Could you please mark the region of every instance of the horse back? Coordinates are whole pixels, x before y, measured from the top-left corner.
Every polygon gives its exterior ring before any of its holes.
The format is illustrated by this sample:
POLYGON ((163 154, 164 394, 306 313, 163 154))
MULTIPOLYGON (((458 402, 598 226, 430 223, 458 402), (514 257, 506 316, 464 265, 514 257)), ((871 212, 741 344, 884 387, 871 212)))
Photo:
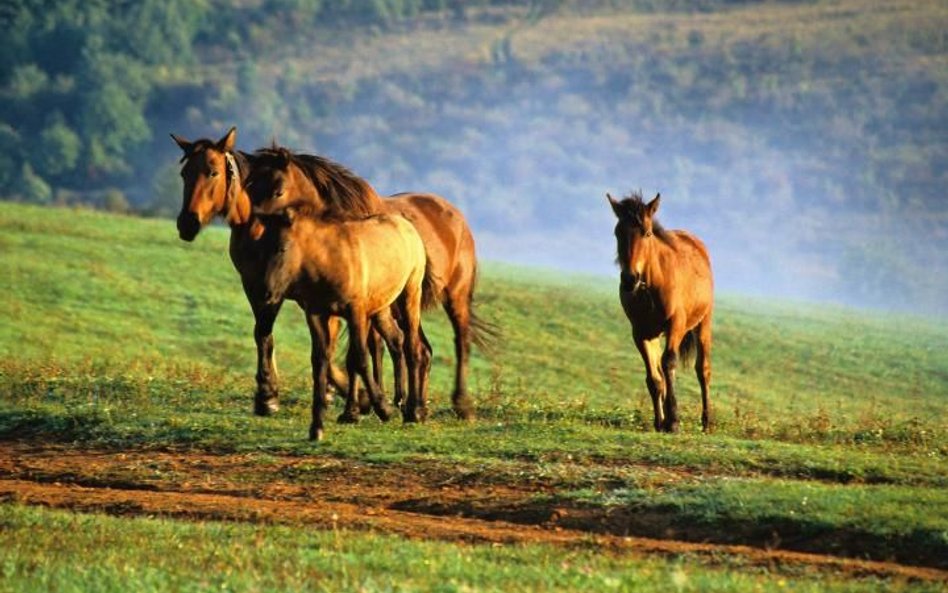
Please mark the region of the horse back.
POLYGON ((687 325, 692 326, 698 323, 708 315, 713 307, 713 277, 709 252, 703 242, 696 236, 686 231, 673 231, 675 257, 672 272, 669 276, 672 284, 669 288, 674 294, 674 300, 688 319, 687 325))
MULTIPOLYGON (((435 284, 462 285, 473 283, 476 272, 476 255, 473 235, 464 216, 454 205, 439 195, 427 193, 399 193, 385 201, 388 212, 401 214, 413 224, 421 237, 427 253, 431 274, 436 280, 435 284)), ((438 291, 443 290, 443 285, 438 291)))
POLYGON ((426 257, 424 244, 414 226, 401 215, 382 214, 361 220, 327 225, 310 234, 308 261, 314 266, 314 274, 321 274, 325 284, 331 287, 341 301, 362 303, 369 312, 378 311, 392 304, 409 284, 420 290, 425 275, 426 257))

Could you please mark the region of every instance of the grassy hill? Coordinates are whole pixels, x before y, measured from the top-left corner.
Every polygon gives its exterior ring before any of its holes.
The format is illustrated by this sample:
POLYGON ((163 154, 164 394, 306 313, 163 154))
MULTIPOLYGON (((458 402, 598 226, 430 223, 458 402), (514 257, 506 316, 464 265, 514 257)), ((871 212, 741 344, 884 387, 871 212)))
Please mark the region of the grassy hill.
MULTIPOLYGON (((948 325, 921 317, 888 317, 850 310, 722 295, 716 303, 713 395, 719 424, 715 435, 701 435, 697 384, 690 372, 680 373, 683 434, 668 437, 650 432, 650 405, 612 280, 485 263, 477 299, 481 314, 502 327, 503 339, 495 357, 476 354, 471 381, 479 419, 471 424, 455 420, 449 408, 450 333, 441 313, 430 313, 424 320, 437 354, 433 373, 434 418, 423 426, 385 425, 367 418, 357 426, 330 426, 325 444, 305 440, 310 394, 306 324, 296 310, 287 306, 276 326, 277 356, 281 371, 283 410, 274 418, 254 418, 251 414, 254 356, 251 317, 226 254, 227 230, 211 227, 192 245, 178 240, 171 223, 80 210, 0 204, 0 443, 34 443, 68 450, 193 452, 214 456, 238 453, 263 473, 240 477, 261 487, 275 477, 267 468, 276 456, 304 456, 317 464, 340 460, 380 468, 424 469, 497 486, 544 484, 529 507, 569 509, 568 513, 629 513, 633 534, 662 538, 666 528, 692 540, 760 545, 782 533, 786 547, 943 568, 947 543, 948 325)), ((232 556, 254 567, 243 572, 240 589, 275 580, 298 584, 303 577, 265 559, 300 554, 335 537, 333 567, 326 567, 328 581, 355 586, 352 579, 415 579, 390 568, 384 549, 419 550, 456 560, 455 570, 439 563, 431 576, 410 582, 423 589, 436 587, 436 576, 501 588, 525 578, 532 590, 548 590, 541 577, 522 567, 544 561, 566 591, 603 586, 576 575, 568 566, 580 553, 584 563, 627 582, 633 572, 665 579, 680 565, 693 579, 689 585, 723 590, 777 589, 781 579, 813 590, 872 588, 876 580, 844 585, 829 577, 774 570, 743 575, 739 560, 589 559, 584 552, 569 552, 570 560, 543 547, 516 547, 498 557, 489 548, 417 543, 379 536, 86 517, 0 504, 6 547, 17 551, 8 574, 35 586, 35 578, 111 586, 124 574, 148 574, 156 589, 201 571, 194 558, 221 563, 204 537, 218 538, 214 546, 248 537, 245 529, 271 543, 232 556), (76 573, 74 559, 99 546, 81 537, 53 557, 38 534, 56 533, 63 525, 95 525, 77 531, 109 535, 98 573, 76 573), (152 569, 145 558, 118 548, 138 549, 150 540, 194 541, 187 558, 168 548, 161 556, 177 560, 152 569), (485 583, 482 553, 504 567, 503 575, 485 583), (381 556, 355 555, 354 550, 376 549, 381 556)), ((145 465, 149 485, 164 474, 145 465)), ((290 477, 304 482, 316 475, 305 471, 290 477)), ((908 587, 908 582, 886 581, 887 586, 908 587)))
MULTIPOLYGON (((111 216, 83 210, 49 209, 2 204, 5 323, 0 331, 0 353, 16 374, 44 365, 86 369, 110 381, 143 380, 159 372, 208 374, 226 379, 238 392, 250 393, 254 360, 251 316, 226 253, 227 230, 213 226, 193 245, 178 241, 171 222, 111 216)), ((891 430, 920 424, 938 432, 948 410, 948 328, 944 322, 905 316, 882 316, 839 308, 723 296, 718 298, 715 327, 713 392, 720 424, 727 433, 761 430, 781 438, 849 438, 870 426, 891 430)), ((483 315, 503 328, 503 339, 493 360, 476 353, 472 381, 484 414, 589 415, 643 429, 651 413, 640 361, 633 348, 612 279, 523 269, 487 262, 476 301, 483 315)), ((282 380, 289 393, 306 400, 309 359, 308 331, 297 308, 289 305, 279 318, 276 333, 282 380)), ((443 314, 429 313, 425 324, 435 343, 434 389, 441 397, 449 390, 452 355, 449 328, 443 314)), ((697 430, 700 405, 693 373, 686 367, 680 374, 683 413, 688 432, 697 430)))

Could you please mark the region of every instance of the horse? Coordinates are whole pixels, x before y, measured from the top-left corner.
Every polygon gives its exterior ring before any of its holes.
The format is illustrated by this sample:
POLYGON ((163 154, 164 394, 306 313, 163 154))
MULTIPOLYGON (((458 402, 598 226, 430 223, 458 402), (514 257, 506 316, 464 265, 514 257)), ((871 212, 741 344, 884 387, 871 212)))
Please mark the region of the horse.
MULTIPOLYGON (((414 225, 425 245, 430 265, 430 275, 440 281, 425 283, 425 302, 440 302, 451 323, 454 335, 455 357, 454 388, 452 392, 452 407, 458 418, 467 420, 474 417, 474 407, 467 390, 467 376, 472 342, 483 350, 490 352, 499 334, 498 329, 475 314, 473 301, 478 271, 474 237, 462 213, 443 197, 429 193, 401 193, 379 201, 370 201, 371 210, 356 210, 353 214, 380 212, 404 216, 414 225)), ((324 171, 328 160, 318 156, 299 154, 277 146, 257 151, 255 163, 288 161, 288 167, 271 166, 271 179, 257 179, 251 185, 251 201, 270 200, 272 207, 294 200, 304 199, 323 208, 331 208, 338 211, 353 207, 339 202, 333 187, 327 187, 324 171)), ((380 350, 376 340, 370 339, 370 350, 373 356, 376 382, 380 382, 381 370, 380 350)), ((423 391, 427 394, 427 373, 423 373, 423 391)), ((423 344, 430 353, 430 346, 422 333, 423 344)))
POLYGON ((260 242, 260 251, 267 263, 265 272, 266 300, 269 304, 281 303, 286 298, 296 301, 305 311, 312 339, 312 359, 314 388, 310 440, 321 440, 324 435, 323 417, 327 401, 327 380, 331 354, 330 315, 345 318, 349 329, 349 348, 347 356, 348 386, 345 411, 338 418, 339 423, 356 423, 360 417, 356 394, 359 377, 364 382, 374 409, 381 420, 387 421, 390 415, 378 385, 368 369, 367 342, 370 325, 383 336, 389 347, 396 370, 397 397, 402 398, 406 359, 408 371, 408 395, 403 417, 405 422, 417 422, 427 403, 419 398, 423 347, 420 334, 423 284, 432 278, 427 272, 427 257, 422 240, 412 224, 399 215, 378 214, 359 218, 340 218, 330 211, 319 212, 312 204, 290 205, 277 208, 265 202, 253 210, 264 228, 260 242), (404 335, 392 314, 397 299, 404 335))
POLYGON ((697 350, 695 369, 700 387, 702 400, 702 426, 705 433, 711 429, 712 415, 710 396, 713 294, 713 280, 709 254, 704 244, 692 234, 681 230, 667 231, 654 219, 660 203, 660 194, 646 204, 640 193, 633 193, 618 202, 607 192, 607 198, 617 219, 614 231, 617 243, 617 262, 620 268, 619 296, 624 312, 631 325, 634 343, 644 362, 646 370, 646 382, 654 407, 654 427, 656 431, 676 432, 680 429, 675 392, 675 372, 680 357, 687 358, 693 348, 697 350), (661 349, 660 338, 664 334, 666 338, 665 349, 661 349))
MULTIPOLYGON (((273 326, 282 304, 266 302, 264 281, 265 263, 258 252, 257 243, 262 228, 252 223, 252 206, 246 190, 246 183, 255 155, 235 150, 236 128, 232 127, 220 140, 200 139, 193 142, 171 133, 172 138, 184 153, 182 159, 183 201, 176 223, 180 239, 193 242, 201 230, 216 216, 224 216, 231 229, 229 253, 232 262, 240 277, 243 289, 254 315, 254 337, 257 353, 256 389, 254 400, 254 413, 263 417, 279 410, 276 366, 274 360, 275 343, 272 334, 273 326)), ((326 178, 332 183, 350 188, 341 204, 356 211, 373 210, 380 199, 367 183, 361 184, 349 178, 354 176, 341 168, 327 167, 326 178)), ((333 365, 330 369, 330 380, 341 391, 345 391, 346 376, 333 365)))

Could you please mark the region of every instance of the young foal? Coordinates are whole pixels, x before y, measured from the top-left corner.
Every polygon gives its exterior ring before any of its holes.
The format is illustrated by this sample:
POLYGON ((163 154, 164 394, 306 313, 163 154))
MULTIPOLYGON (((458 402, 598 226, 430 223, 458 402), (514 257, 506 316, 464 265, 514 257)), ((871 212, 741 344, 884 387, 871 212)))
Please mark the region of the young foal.
POLYGON ((620 301, 631 324, 634 342, 645 363, 647 386, 653 402, 655 430, 677 433, 679 426, 674 383, 679 354, 687 354, 697 336, 697 354, 695 367, 702 394, 702 424, 705 431, 709 430, 711 422, 710 381, 711 323, 713 304, 713 282, 709 256, 705 246, 698 238, 684 231, 665 231, 654 218, 660 204, 660 194, 646 204, 638 193, 618 202, 607 193, 607 198, 618 220, 615 228, 620 276, 620 301), (662 334, 666 335, 666 344, 663 352, 659 341, 662 334))
POLYGON ((329 317, 335 315, 345 319, 349 329, 349 348, 346 362, 349 378, 345 410, 338 422, 352 423, 358 421, 357 386, 359 377, 363 380, 377 415, 384 421, 390 417, 380 389, 368 368, 367 341, 370 325, 380 332, 388 343, 397 373, 395 389, 400 389, 405 366, 402 355, 408 360, 408 392, 405 421, 416 421, 423 404, 419 399, 422 347, 420 325, 423 283, 426 277, 427 258, 424 245, 414 226, 401 216, 377 215, 355 220, 338 220, 327 214, 314 214, 311 207, 291 205, 275 214, 260 214, 260 220, 265 230, 260 242, 262 255, 267 262, 265 278, 268 302, 276 303, 288 298, 297 302, 305 311, 311 334, 314 389, 310 439, 320 440, 324 433, 323 416, 326 405, 327 379, 331 355, 329 317), (396 302, 406 330, 404 336, 392 315, 392 305, 396 302))

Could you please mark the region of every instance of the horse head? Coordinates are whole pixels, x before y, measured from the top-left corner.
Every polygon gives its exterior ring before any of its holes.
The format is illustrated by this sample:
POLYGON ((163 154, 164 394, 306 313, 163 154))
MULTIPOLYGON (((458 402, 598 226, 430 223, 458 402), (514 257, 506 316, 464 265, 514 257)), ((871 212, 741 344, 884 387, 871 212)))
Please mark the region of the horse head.
POLYGON ((183 198, 181 210, 177 218, 177 227, 181 240, 193 241, 202 228, 208 224, 216 215, 225 215, 231 222, 238 217, 236 195, 240 188, 240 174, 234 152, 236 128, 232 127, 219 141, 201 139, 191 142, 171 133, 172 138, 183 151, 181 175, 183 182, 183 198))
POLYGON ((627 292, 634 292, 646 286, 646 267, 653 252, 651 248, 656 229, 660 229, 654 219, 660 203, 660 194, 646 204, 639 193, 635 193, 620 201, 616 201, 607 192, 607 198, 618 220, 614 231, 617 243, 617 261, 620 267, 620 290, 627 292))

